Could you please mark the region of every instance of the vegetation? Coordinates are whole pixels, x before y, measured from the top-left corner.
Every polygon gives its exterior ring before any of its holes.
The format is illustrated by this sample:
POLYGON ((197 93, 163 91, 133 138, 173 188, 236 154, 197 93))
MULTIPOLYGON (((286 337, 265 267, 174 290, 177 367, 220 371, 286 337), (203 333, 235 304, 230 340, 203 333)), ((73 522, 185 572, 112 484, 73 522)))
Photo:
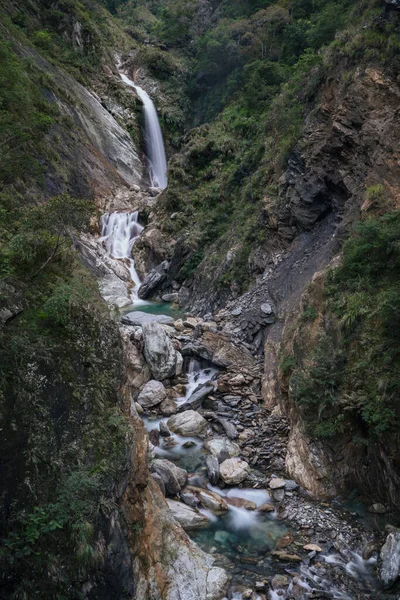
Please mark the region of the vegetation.
MULTIPOLYGON (((400 286, 400 211, 369 219, 358 224, 353 234, 344 245, 341 265, 330 273, 326 287, 326 303, 338 319, 341 335, 332 330, 323 332, 310 359, 310 364, 294 370, 291 380, 292 394, 301 407, 311 431, 319 436, 330 436, 343 431, 345 413, 347 424, 358 424, 367 438, 373 439, 396 429, 398 417, 398 400, 400 393, 400 286)), ((376 186, 381 195, 384 188, 376 186)))

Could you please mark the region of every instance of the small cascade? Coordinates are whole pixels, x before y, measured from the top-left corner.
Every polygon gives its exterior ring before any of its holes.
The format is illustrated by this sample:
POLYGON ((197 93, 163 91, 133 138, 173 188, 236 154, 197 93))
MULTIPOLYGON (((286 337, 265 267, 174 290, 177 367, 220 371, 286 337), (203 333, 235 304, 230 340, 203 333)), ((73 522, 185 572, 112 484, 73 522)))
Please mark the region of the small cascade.
POLYGON ((145 90, 136 84, 124 74, 120 75, 125 84, 135 89, 139 97, 143 103, 143 107, 145 122, 144 133, 147 157, 149 164, 149 173, 152 186, 162 189, 167 188, 167 164, 163 138, 155 105, 145 90))
POLYGON ((134 266, 134 261, 132 258, 132 248, 134 243, 141 233, 143 228, 138 222, 138 211, 131 213, 120 213, 116 212, 104 214, 101 219, 101 224, 102 228, 100 242, 104 243, 108 254, 112 259, 123 260, 129 265, 129 270, 134 287, 132 293, 132 300, 136 303, 139 301, 137 293, 141 282, 138 274, 134 266))
POLYGON ((185 389, 185 395, 175 400, 177 405, 180 406, 186 402, 197 388, 200 386, 210 382, 218 371, 218 368, 212 367, 202 368, 201 362, 198 359, 191 358, 187 370, 187 374, 188 382, 185 389))

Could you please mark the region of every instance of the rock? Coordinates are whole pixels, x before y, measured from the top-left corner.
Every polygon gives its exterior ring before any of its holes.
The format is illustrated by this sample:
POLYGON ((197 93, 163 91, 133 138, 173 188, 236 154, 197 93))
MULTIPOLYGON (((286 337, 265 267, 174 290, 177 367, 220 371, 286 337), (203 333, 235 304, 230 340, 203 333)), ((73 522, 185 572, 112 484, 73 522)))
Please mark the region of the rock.
POLYGON ((252 589, 248 588, 249 589, 245 589, 242 593, 242 598, 246 600, 252 599, 253 593, 252 589))
POLYGON ((100 293, 109 306, 117 308, 121 308, 128 305, 132 302, 128 288, 126 283, 113 273, 108 273, 99 280, 99 287, 100 293))
POLYGON ((164 497, 165 495, 166 497, 166 491, 164 482, 158 473, 154 472, 155 473, 151 473, 151 477, 155 480, 161 491, 164 497))
POLYGON ((188 328, 195 329, 195 328, 201 321, 200 319, 193 317, 187 317, 183 322, 184 326, 188 328))
POLYGON ((269 503, 266 503, 258 507, 258 510, 261 512, 271 512, 275 511, 275 506, 269 503))
POLYGON ((218 482, 220 473, 219 464, 218 458, 212 455, 211 456, 207 456, 206 461, 207 475, 209 480, 212 485, 216 485, 218 482))
POLYGON ((166 399, 166 391, 164 385, 159 381, 154 380, 150 380, 142 389, 138 396, 137 401, 143 408, 147 408, 155 406, 159 404, 166 399))
POLYGON ((200 501, 203 506, 217 513, 224 512, 228 510, 227 502, 218 494, 214 492, 208 490, 204 490, 200 488, 197 494, 200 501))
POLYGON ((197 446, 196 442, 190 440, 186 442, 181 446, 184 448, 190 448, 195 447, 197 446))
POLYGON ((245 384, 246 382, 246 380, 243 374, 240 373, 230 378, 229 383, 230 385, 235 386, 240 386, 245 384))
POLYGON ((215 532, 214 536, 214 540, 218 543, 222 544, 226 544, 228 541, 230 536, 229 532, 228 532, 224 530, 219 530, 215 532))
POLYGON ((147 323, 143 325, 144 347, 144 354, 147 363, 155 379, 161 381, 169 377, 174 377, 176 370, 177 353, 170 339, 162 326, 158 323, 147 323))
POLYGON ((203 434, 208 426, 207 422, 197 411, 189 410, 182 413, 175 415, 168 420, 167 424, 170 430, 183 436, 191 436, 203 434))
POLYGON ((247 510, 256 510, 258 505, 254 502, 245 499, 245 498, 230 497, 226 499, 226 500, 229 505, 239 508, 244 508, 247 510))
POLYGON ((176 351, 176 362, 175 375, 178 376, 182 374, 183 368, 183 358, 180 352, 178 351, 176 351))
POLYGON ((209 451, 212 455, 219 459, 221 455, 221 453, 225 453, 225 456, 228 455, 228 457, 234 457, 239 456, 240 452, 240 446, 236 443, 231 441, 227 438, 223 437, 217 437, 207 441, 204 445, 205 449, 209 451))
POLYGON ((135 402, 134 404, 136 409, 139 414, 143 414, 144 412, 143 408, 139 403, 135 402))
POLYGON ((280 502, 284 499, 285 493, 284 489, 275 489, 277 490, 272 490, 271 495, 274 501, 279 502, 280 502))
POLYGON ((269 487, 273 490, 274 490, 286 487, 285 486, 285 480, 280 478, 279 478, 275 477, 277 478, 272 478, 269 483, 269 487))
POLYGON ((199 502, 199 500, 197 496, 193 493, 192 492, 183 490, 179 495, 180 499, 186 504, 194 508, 198 506, 199 502))
POLYGON ((290 582, 289 578, 285 575, 278 574, 273 577, 273 578, 271 582, 272 588, 275 590, 287 587, 289 586, 290 582))
POLYGON ((383 505, 379 503, 374 503, 374 504, 368 507, 368 512, 374 513, 377 514, 384 514, 388 512, 388 508, 383 505))
POLYGON ((178 408, 174 400, 168 398, 162 402, 159 407, 160 410, 162 414, 163 415, 168 417, 176 413, 178 408))
POLYGON ((146 313, 142 311, 134 311, 129 313, 128 313, 121 318, 121 323, 128 325, 137 326, 142 326, 149 323, 173 324, 173 318, 166 315, 158 314, 159 315, 146 313))
POLYGON ((158 446, 159 445, 160 435, 159 431, 155 429, 154 429, 149 432, 149 439, 150 443, 154 446, 158 446))
POLYGON ((218 421, 224 430, 229 439, 236 439, 240 436, 236 428, 232 423, 227 420, 217 416, 216 415, 215 420, 218 421))
POLYGON ((273 312, 272 306, 268 303, 263 303, 262 305, 261 303, 260 309, 264 314, 269 315, 273 312))
POLYGON ((139 288, 138 293, 139 298, 144 299, 150 296, 151 293, 155 291, 158 286, 165 280, 169 267, 169 261, 164 261, 154 269, 148 274, 139 288))
POLYGON ((165 422, 163 421, 161 421, 159 425, 160 435, 164 437, 168 437, 172 435, 171 434, 165 422))
POLYGON ((225 589, 228 581, 228 576, 224 569, 217 567, 212 567, 208 573, 207 582, 207 593, 206 600, 218 600, 224 596, 225 589))
POLYGON ((179 296, 180 295, 176 292, 168 294, 166 294, 162 295, 162 300, 165 302, 171 303, 178 302, 179 296))
POLYGON ((179 320, 174 321, 174 326, 177 331, 183 331, 185 327, 184 327, 182 319, 177 319, 179 320))
POLYGON ((278 560, 292 562, 301 562, 301 557, 295 554, 285 553, 287 552, 281 551, 273 551, 272 550, 271 555, 277 558, 278 560))
POLYGON ((193 410, 200 408, 203 402, 208 395, 214 391, 214 386, 209 384, 204 384, 196 389, 190 396, 186 402, 179 408, 180 411, 193 410))
POLYGON ((223 480, 226 484, 231 485, 238 484, 244 481, 250 472, 250 468, 247 462, 244 461, 237 458, 230 458, 221 463, 220 468, 220 475, 223 480))
POLYGON ((188 475, 186 471, 178 467, 173 463, 165 459, 155 459, 152 463, 151 467, 154 473, 155 472, 160 476, 165 486, 166 493, 174 496, 178 494, 185 485, 187 480, 188 475))
POLYGON ((231 315, 235 317, 238 316, 240 316, 242 313, 242 308, 240 307, 236 307, 231 311, 231 315))
POLYGON ((303 546, 303 549, 310 552, 322 552, 322 548, 316 544, 311 543, 303 546))
POLYGON ((285 482, 285 486, 284 486, 286 491, 292 491, 298 488, 300 486, 293 480, 284 480, 285 482))
POLYGON ((209 521, 208 517, 207 517, 193 508, 186 505, 180 502, 172 500, 167 500, 168 506, 174 518, 180 523, 183 528, 187 531, 204 527, 208 525, 209 521))
POLYGON ((400 531, 399 531, 389 533, 383 546, 380 553, 380 578, 385 588, 388 589, 393 586, 400 576, 400 531))

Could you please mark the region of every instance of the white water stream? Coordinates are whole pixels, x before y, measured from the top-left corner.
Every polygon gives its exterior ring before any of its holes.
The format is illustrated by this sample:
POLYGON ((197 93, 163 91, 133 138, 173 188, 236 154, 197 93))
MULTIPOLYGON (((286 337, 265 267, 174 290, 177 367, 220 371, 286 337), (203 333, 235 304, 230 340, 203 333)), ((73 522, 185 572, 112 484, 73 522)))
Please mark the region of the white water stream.
POLYGON ((127 264, 133 284, 132 295, 132 302, 136 304, 147 304, 138 298, 138 290, 141 283, 139 276, 135 268, 132 256, 132 249, 133 245, 142 232, 143 228, 138 222, 138 211, 131 213, 105 213, 101 219, 101 236, 97 242, 104 243, 107 252, 112 259, 117 260, 121 260, 127 264))
POLYGON ((135 83, 125 75, 121 73, 121 78, 125 84, 135 89, 139 97, 143 103, 143 109, 145 122, 144 129, 146 152, 149 164, 149 173, 152 186, 163 189, 167 188, 167 165, 164 144, 160 125, 156 109, 152 100, 145 90, 135 83))

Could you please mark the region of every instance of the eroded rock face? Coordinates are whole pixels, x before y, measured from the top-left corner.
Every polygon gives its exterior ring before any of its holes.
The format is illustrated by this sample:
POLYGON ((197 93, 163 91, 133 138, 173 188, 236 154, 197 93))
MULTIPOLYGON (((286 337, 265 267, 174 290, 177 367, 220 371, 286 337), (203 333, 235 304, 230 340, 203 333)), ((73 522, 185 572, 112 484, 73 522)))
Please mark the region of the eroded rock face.
POLYGON ((192 410, 189 410, 182 413, 175 415, 168 420, 167 424, 170 430, 183 436, 194 436, 203 434, 207 428, 208 424, 206 420, 197 412, 192 410))
POLYGON ((176 351, 170 339, 162 326, 157 323, 147 323, 143 325, 144 349, 144 354, 148 365, 155 379, 162 381, 167 378, 175 376, 176 368, 177 356, 176 351))

